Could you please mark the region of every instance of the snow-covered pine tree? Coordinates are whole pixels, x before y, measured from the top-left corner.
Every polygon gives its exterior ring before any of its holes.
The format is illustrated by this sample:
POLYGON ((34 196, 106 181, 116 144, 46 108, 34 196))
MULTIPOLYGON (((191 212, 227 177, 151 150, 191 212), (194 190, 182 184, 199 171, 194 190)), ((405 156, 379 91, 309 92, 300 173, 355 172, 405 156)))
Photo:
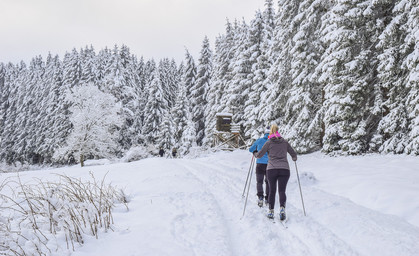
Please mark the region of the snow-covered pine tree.
MULTIPOLYGON (((260 46, 262 55, 257 58, 258 65, 257 66, 259 70, 258 72, 258 79, 257 83, 260 83, 259 92, 259 101, 255 109, 254 114, 257 115, 256 120, 256 127, 260 130, 265 128, 268 124, 267 119, 263 117, 263 110, 262 102, 264 101, 262 97, 266 97, 265 92, 266 92, 269 79, 269 71, 273 65, 273 60, 275 59, 275 55, 271 50, 274 35, 275 25, 275 20, 276 14, 274 9, 272 0, 265 0, 265 8, 262 14, 263 22, 263 37, 260 46)), ((251 137, 255 139, 256 135, 254 132, 251 137)))
POLYGON ((142 90, 139 96, 139 106, 136 111, 136 118, 138 119, 137 123, 141 125, 135 125, 138 127, 139 131, 136 135, 134 142, 138 144, 142 144, 146 143, 147 139, 146 140, 147 134, 144 133, 145 118, 146 119, 148 115, 146 111, 146 105, 148 104, 149 96, 154 75, 156 73, 157 65, 153 58, 146 62, 143 68, 140 78, 140 82, 142 86, 142 90))
POLYGON ((51 126, 47 116, 51 108, 51 102, 50 93, 54 85, 52 79, 55 77, 52 75, 54 62, 51 54, 49 54, 45 64, 39 57, 37 65, 32 68, 31 73, 34 74, 30 76, 36 81, 30 86, 34 88, 33 103, 33 107, 37 108, 37 113, 32 113, 34 121, 34 124, 32 128, 35 131, 29 135, 32 139, 30 143, 32 144, 33 148, 31 155, 28 160, 33 164, 43 163, 46 157, 50 161, 53 151, 46 151, 49 146, 46 141, 50 135, 48 132, 51 126))
POLYGON ((0 149, 0 159, 5 162, 9 164, 15 162, 16 154, 12 151, 12 147, 15 143, 14 139, 18 129, 15 125, 17 112, 16 110, 18 106, 18 97, 19 89, 18 82, 20 71, 22 70, 26 71, 26 66, 22 61, 19 65, 13 65, 12 63, 8 63, 5 67, 4 74, 4 81, 3 86, 4 90, 0 91, 3 100, 2 109, 2 117, 4 126, 0 127, 1 134, 0 149))
POLYGON ((165 59, 160 60, 158 67, 160 76, 160 80, 162 85, 163 92, 163 96, 168 104, 169 109, 173 106, 176 96, 177 88, 179 81, 179 76, 177 72, 177 66, 174 60, 170 60, 167 58, 163 58, 165 59))
POLYGON ((165 99, 159 72, 159 68, 156 68, 153 74, 153 78, 150 84, 149 88, 148 99, 144 109, 144 121, 142 129, 142 133, 145 137, 146 143, 151 145, 157 146, 158 138, 160 135, 160 130, 163 122, 163 118, 168 110, 168 103, 165 99))
POLYGON ((185 57, 185 63, 186 61, 184 72, 184 79, 186 91, 186 95, 189 99, 191 93, 190 90, 195 87, 195 85, 197 77, 197 72, 195 62, 192 55, 191 55, 187 49, 184 50, 186 50, 185 57))
POLYGON ((212 61, 212 51, 211 51, 208 37, 205 36, 200 53, 200 57, 198 61, 197 72, 197 77, 196 81, 194 85, 190 90, 191 96, 191 104, 193 116, 193 121, 195 122, 197 134, 196 139, 198 145, 201 145, 205 135, 205 117, 204 113, 207 102, 207 92, 210 87, 210 83, 213 70, 212 61))
POLYGON ((327 152, 339 151, 345 154, 358 154, 367 151, 370 137, 370 122, 371 110, 369 106, 373 104, 373 100, 374 82, 374 76, 376 60, 371 50, 374 45, 377 30, 371 29, 371 24, 376 22, 373 11, 369 5, 370 1, 350 1, 343 0, 336 2, 335 6, 331 9, 329 19, 326 23, 324 35, 324 39, 329 45, 318 67, 321 74, 319 82, 323 84, 325 96, 322 113, 324 114, 325 134, 323 141, 323 150, 327 152))
POLYGON ((116 98, 110 94, 100 91, 97 86, 91 84, 86 85, 80 85, 71 89, 67 92, 66 99, 71 105, 70 110, 72 114, 70 118, 73 128, 64 145, 54 153, 54 158, 59 161, 63 162, 72 157, 81 164, 82 168, 84 165, 84 161, 89 158, 95 158, 112 157, 116 155, 120 148, 117 141, 119 134, 119 129, 123 123, 121 116, 122 109, 120 103, 116 103, 116 98))
POLYGON ((135 94, 138 96, 137 101, 137 106, 134 113, 133 132, 132 144, 135 146, 142 144, 144 141, 141 131, 143 124, 143 109, 146 101, 145 80, 146 76, 145 72, 146 68, 146 64, 143 57, 139 58, 141 59, 135 61, 135 66, 133 72, 136 74, 134 75, 137 80, 135 88, 135 94))
POLYGON ((193 113, 190 112, 186 113, 186 124, 183 130, 181 140, 178 151, 180 155, 185 155, 189 153, 190 152, 190 148, 197 146, 196 139, 196 132, 195 125, 192 119, 192 114, 193 113))
POLYGON ((179 154, 184 155, 189 152, 189 148, 196 145, 196 133, 195 124, 192 120, 192 115, 189 98, 188 98, 186 93, 187 89, 186 84, 187 80, 187 73, 184 74, 183 78, 179 86, 178 94, 175 105, 172 109, 173 126, 174 130, 173 137, 175 140, 175 146, 178 150, 179 154))
POLYGON ((409 1, 402 0, 395 3, 392 1, 388 1, 389 6, 385 13, 380 24, 384 29, 378 39, 377 48, 380 52, 378 56, 377 76, 379 85, 375 89, 376 101, 372 112, 381 117, 378 125, 377 130, 370 143, 371 149, 375 151, 401 153, 403 152, 407 143, 406 135, 408 127, 408 120, 405 102, 407 95, 405 83, 406 76, 404 70, 401 68, 403 59, 405 59, 405 55, 402 50, 407 33, 404 28, 408 18, 405 8, 409 1))
POLYGON ((6 116, 7 106, 6 102, 8 97, 8 89, 10 88, 6 88, 5 84, 5 80, 6 72, 5 65, 2 63, 0 63, 0 146, 1 144, 3 134, 6 116))
POLYGON ((179 147, 182 137, 183 130, 185 129, 187 120, 187 113, 191 113, 189 101, 187 97, 186 91, 187 91, 186 87, 187 73, 184 73, 183 79, 179 85, 178 93, 176 99, 175 104, 171 111, 171 115, 173 120, 173 136, 175 143, 176 147, 179 147))
POLYGON ((175 145, 175 141, 173 135, 174 131, 173 126, 174 126, 172 118, 169 111, 165 111, 163 118, 162 116, 162 121, 158 128, 158 135, 156 139, 156 144, 160 147, 164 148, 165 149, 170 149, 175 145))
POLYGON ((79 54, 75 48, 74 47, 71 53, 66 52, 64 56, 63 63, 63 86, 67 88, 71 88, 79 84, 80 83, 81 75, 81 64, 79 54))
POLYGON ((223 108, 222 112, 228 112, 233 114, 233 122, 242 126, 245 118, 244 115, 245 103, 248 97, 247 93, 249 93, 250 87, 250 82, 246 79, 251 71, 251 67, 249 61, 250 56, 248 56, 249 52, 247 50, 249 47, 248 39, 249 33, 249 27, 244 20, 239 24, 236 20, 234 28, 233 45, 231 49, 233 55, 228 69, 231 70, 231 78, 226 81, 225 93, 223 95, 221 101, 223 108))
POLYGON ((94 83, 95 85, 99 83, 96 80, 96 66, 97 64, 95 63, 96 59, 95 52, 93 46, 90 46, 90 48, 86 46, 85 48, 80 50, 80 63, 81 67, 80 82, 82 84, 94 83))
POLYGON ((69 119, 69 114, 67 110, 68 106, 66 105, 65 94, 65 89, 62 84, 62 67, 58 55, 47 59, 44 78, 43 82, 45 86, 47 86, 49 91, 47 96, 47 102, 44 102, 47 106, 45 119, 42 121, 46 136, 43 143, 40 147, 38 152, 44 159, 44 163, 48 163, 52 161, 53 154, 59 145, 63 145, 67 138, 72 125, 69 119))
POLYGON ((28 145, 34 134, 30 130, 36 128, 33 127, 34 119, 36 115, 32 116, 30 114, 33 108, 34 97, 32 83, 36 83, 36 75, 34 69, 36 64, 35 58, 31 60, 30 71, 22 61, 20 67, 19 74, 16 80, 16 85, 18 89, 16 95, 17 99, 16 103, 14 124, 11 128, 14 130, 19 127, 16 131, 11 133, 10 141, 12 142, 11 151, 15 156, 15 161, 18 161, 22 163, 26 162, 33 145, 28 145), (31 80, 31 75, 35 77, 31 80))
POLYGON ((106 48, 105 48, 101 50, 100 50, 98 54, 96 56, 94 64, 95 64, 94 72, 95 74, 95 80, 101 82, 98 82, 98 85, 99 89, 103 91, 106 90, 104 80, 106 76, 110 71, 111 70, 112 58, 112 53, 110 49, 106 48))
POLYGON ((121 102, 123 110, 122 116, 124 120, 124 124, 121 128, 119 142, 124 149, 130 148, 132 144, 132 138, 135 131, 133 128, 135 110, 138 105, 138 97, 135 93, 135 82, 130 73, 130 66, 133 65, 130 52, 127 46, 122 46, 120 50, 117 45, 115 45, 112 54, 111 61, 108 72, 105 72, 105 76, 101 83, 105 86, 104 91, 110 93, 115 96, 116 99, 121 102))
POLYGON ((232 50, 233 44, 233 29, 231 23, 227 20, 225 35, 221 35, 216 38, 215 45, 215 51, 213 57, 213 73, 207 95, 207 105, 205 111, 205 137, 202 144, 209 146, 212 143, 216 124, 216 113, 220 112, 224 109, 224 105, 221 102, 227 82, 231 79, 230 63, 232 60, 233 54, 232 50))
POLYGON ((267 25, 265 25, 262 14, 259 10, 250 24, 249 30, 249 34, 247 38, 248 42, 248 46, 245 56, 249 56, 248 64, 251 68, 250 73, 247 75, 245 84, 249 84, 246 94, 248 94, 245 104, 243 125, 244 131, 244 135, 253 139, 257 139, 261 135, 260 130, 266 126, 266 122, 258 118, 260 110, 261 95, 266 89, 263 81, 266 79, 269 66, 267 56, 265 51, 269 48, 266 46, 268 39, 273 35, 269 35, 270 31, 266 30, 267 25))
POLYGON ((273 63, 268 72, 267 78, 264 83, 266 90, 261 96, 261 105, 262 105, 259 116, 259 120, 265 120, 269 123, 276 122, 279 126, 282 131, 284 127, 281 119, 284 115, 284 113, 288 96, 287 94, 290 86, 291 86, 291 76, 290 72, 292 59, 290 52, 292 48, 292 39, 296 33, 296 26, 291 22, 298 13, 300 2, 300 0, 280 0, 278 3, 278 9, 275 21, 276 25, 274 31, 270 50, 268 55, 271 56, 269 62, 273 63))
POLYGON ((292 39, 292 47, 289 52, 292 58, 290 74, 291 76, 291 85, 288 94, 288 98, 284 110, 283 121, 285 125, 283 132, 294 148, 299 152, 305 153, 313 151, 320 148, 321 144, 321 135, 322 131, 321 122, 319 122, 318 113, 322 103, 322 88, 313 76, 314 71, 317 66, 324 51, 324 49, 319 40, 320 36, 322 18, 327 12, 331 1, 306 0, 301 2, 299 9, 299 14, 295 16, 292 22, 296 27, 297 32, 292 39))
POLYGON ((127 114, 125 124, 121 132, 122 136, 127 136, 131 139, 125 141, 128 142, 122 146, 126 149, 137 143, 134 138, 136 137, 138 132, 142 127, 136 125, 140 122, 136 121, 140 116, 137 113, 137 109, 139 108, 141 95, 143 88, 141 84, 141 80, 139 76, 138 69, 138 62, 135 56, 131 54, 129 49, 126 45, 122 45, 120 52, 120 57, 122 65, 124 71, 123 75, 126 82, 127 87, 129 88, 130 94, 127 94, 128 100, 127 105, 123 107, 127 109, 128 116, 127 114))
POLYGON ((407 37, 405 41, 405 45, 403 52, 408 53, 407 57, 403 63, 403 67, 407 72, 406 86, 409 92, 408 91, 406 102, 406 107, 409 123, 408 144, 405 149, 405 153, 419 155, 419 5, 418 1, 415 1, 416 5, 414 5, 412 0, 410 11, 408 14, 408 19, 406 28, 407 32, 407 37))

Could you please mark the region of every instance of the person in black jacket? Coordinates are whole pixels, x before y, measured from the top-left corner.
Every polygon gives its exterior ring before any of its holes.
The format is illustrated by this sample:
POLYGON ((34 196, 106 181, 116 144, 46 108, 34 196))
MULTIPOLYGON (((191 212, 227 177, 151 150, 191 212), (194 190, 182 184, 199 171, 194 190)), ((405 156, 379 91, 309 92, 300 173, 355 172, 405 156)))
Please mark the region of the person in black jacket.
POLYGON ((161 146, 159 152, 160 157, 163 157, 165 152, 163 148, 161 146))

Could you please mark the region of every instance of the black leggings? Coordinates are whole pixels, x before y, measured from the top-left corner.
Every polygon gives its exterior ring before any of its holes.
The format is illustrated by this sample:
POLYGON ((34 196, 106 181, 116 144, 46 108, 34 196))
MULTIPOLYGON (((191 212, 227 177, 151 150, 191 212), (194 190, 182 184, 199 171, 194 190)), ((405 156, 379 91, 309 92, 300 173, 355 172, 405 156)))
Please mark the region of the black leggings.
POLYGON ((281 206, 285 207, 286 201, 286 193, 285 193, 288 180, 289 180, 290 175, 290 171, 286 169, 270 169, 268 170, 267 171, 267 175, 269 186, 270 191, 268 200, 269 204, 269 209, 274 209, 275 203, 275 197, 277 186, 278 184, 278 190, 280 205, 281 206))
POLYGON ((263 164, 257 163, 256 170, 256 178, 257 184, 256 182, 257 194, 258 198, 263 197, 264 195, 263 183, 265 182, 265 190, 266 194, 265 199, 268 200, 269 190, 268 180, 267 180, 266 176, 266 172, 267 164, 263 164))

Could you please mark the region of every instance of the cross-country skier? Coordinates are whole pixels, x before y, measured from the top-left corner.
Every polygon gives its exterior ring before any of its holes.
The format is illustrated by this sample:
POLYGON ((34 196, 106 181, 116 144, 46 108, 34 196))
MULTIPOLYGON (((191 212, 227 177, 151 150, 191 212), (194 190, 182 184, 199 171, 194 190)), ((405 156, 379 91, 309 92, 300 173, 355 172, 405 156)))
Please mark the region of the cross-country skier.
POLYGON ((269 218, 273 218, 274 216, 275 197, 277 186, 278 184, 278 190, 280 205, 280 220, 282 221, 286 220, 286 214, 285 210, 286 202, 286 188, 290 175, 290 169, 287 157, 288 152, 291 156, 293 161, 297 161, 297 155, 294 149, 289 145, 288 141, 281 137, 278 131, 278 126, 274 124, 271 126, 269 138, 260 151, 254 153, 254 157, 261 158, 267 151, 268 155, 267 176, 270 188, 268 201, 269 203, 269 210, 267 216, 269 218))
POLYGON ((163 148, 161 146, 159 152, 160 157, 163 157, 164 153, 165 153, 163 148))
MULTIPOLYGON (((262 208, 264 200, 265 198, 265 202, 267 205, 269 193, 269 186, 268 181, 266 175, 266 171, 268 160, 268 155, 266 152, 261 158, 256 160, 256 184, 258 200, 258 206, 262 208), (265 181, 265 197, 264 199, 264 194, 263 183, 265 181)), ((264 137, 257 139, 254 143, 249 149, 249 151, 253 153, 261 150, 263 146, 266 142, 268 138, 270 131, 269 127, 267 127, 264 133, 264 137)))

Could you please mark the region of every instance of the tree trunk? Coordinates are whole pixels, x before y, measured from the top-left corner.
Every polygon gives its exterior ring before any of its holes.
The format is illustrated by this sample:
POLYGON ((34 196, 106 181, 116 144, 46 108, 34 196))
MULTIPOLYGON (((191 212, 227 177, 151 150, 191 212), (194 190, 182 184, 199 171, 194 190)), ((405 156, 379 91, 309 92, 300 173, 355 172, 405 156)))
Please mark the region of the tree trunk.
POLYGON ((80 161, 81 167, 84 167, 84 155, 81 154, 80 157, 80 161))

